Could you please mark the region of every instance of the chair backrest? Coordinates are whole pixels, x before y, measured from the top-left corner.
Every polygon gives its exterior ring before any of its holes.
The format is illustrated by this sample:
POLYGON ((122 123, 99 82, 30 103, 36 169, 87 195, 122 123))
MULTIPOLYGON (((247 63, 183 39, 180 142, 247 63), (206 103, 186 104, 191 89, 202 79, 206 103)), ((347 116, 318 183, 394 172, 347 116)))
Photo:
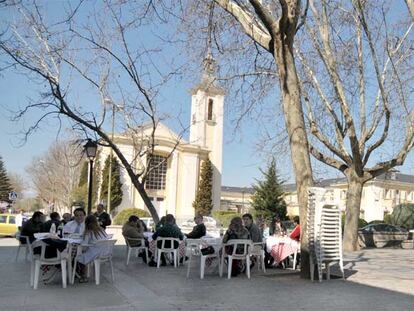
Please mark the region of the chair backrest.
POLYGON ((94 245, 96 247, 99 249, 99 258, 101 259, 105 259, 112 258, 114 244, 115 244, 117 240, 116 239, 112 239, 108 240, 102 239, 104 240, 97 240, 94 245))
POLYGON ((243 239, 233 239, 228 241, 225 245, 227 249, 227 246, 232 246, 232 253, 229 255, 240 257, 244 257, 250 254, 253 244, 251 240, 243 239))
POLYGON ((127 246, 130 247, 136 247, 141 246, 145 246, 145 240, 142 238, 132 238, 127 236, 123 234, 123 236, 125 240, 127 246), (138 246, 136 245, 131 245, 136 243, 131 243, 131 241, 141 242, 140 243, 138 246))
POLYGON ((158 237, 156 240, 158 249, 170 250, 174 250, 179 246, 175 247, 174 242, 176 242, 178 246, 180 242, 180 239, 176 238, 166 237, 158 237))
POLYGON ((202 243, 201 239, 186 239, 186 247, 191 251, 193 255, 197 255, 195 256, 201 255, 201 251, 200 251, 202 243))
POLYGON ((254 242, 253 244, 252 242, 251 254, 254 255, 262 255, 263 249, 264 251, 265 243, 266 242, 254 242))
POLYGON ((31 245, 30 254, 32 258, 34 254, 33 250, 38 247, 41 247, 40 258, 38 258, 42 261, 50 261, 48 262, 56 261, 60 261, 61 259, 61 253, 57 251, 56 253, 56 257, 52 257, 46 258, 45 256, 46 250, 46 246, 47 248, 48 244, 41 240, 35 240, 31 245))

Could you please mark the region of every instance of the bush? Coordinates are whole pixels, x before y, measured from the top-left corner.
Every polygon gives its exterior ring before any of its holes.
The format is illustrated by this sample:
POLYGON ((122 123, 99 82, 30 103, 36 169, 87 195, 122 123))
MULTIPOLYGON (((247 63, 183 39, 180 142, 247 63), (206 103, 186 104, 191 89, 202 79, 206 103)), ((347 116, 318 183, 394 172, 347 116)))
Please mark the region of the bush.
POLYGON ((128 209, 124 209, 115 216, 113 220, 113 224, 116 225, 122 225, 126 222, 127 222, 130 216, 135 215, 139 217, 151 217, 151 215, 146 211, 141 209, 135 208, 126 208, 128 209))
POLYGON ((232 211, 213 211, 212 213, 212 217, 218 221, 221 226, 226 228, 229 226, 231 219, 238 216, 239 217, 243 216, 242 215, 236 212, 232 211))
POLYGON ((398 226, 403 227, 410 229, 414 229, 414 204, 400 204, 395 207, 391 215, 391 223, 398 226))
MULTIPOLYGON (((358 229, 365 227, 367 224, 368 226, 368 222, 363 219, 359 218, 358 221, 358 229)), ((342 230, 344 229, 345 219, 345 214, 343 214, 341 218, 342 230)))

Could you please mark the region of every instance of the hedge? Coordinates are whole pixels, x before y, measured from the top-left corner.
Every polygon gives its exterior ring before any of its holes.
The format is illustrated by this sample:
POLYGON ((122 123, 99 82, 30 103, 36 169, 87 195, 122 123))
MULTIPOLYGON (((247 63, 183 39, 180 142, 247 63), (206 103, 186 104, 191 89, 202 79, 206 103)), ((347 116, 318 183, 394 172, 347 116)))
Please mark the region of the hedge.
POLYGON ((113 224, 116 225, 121 225, 125 224, 128 220, 130 216, 135 215, 139 217, 151 217, 151 215, 146 211, 141 209, 135 208, 126 208, 128 209, 124 209, 115 216, 113 220, 113 224))
POLYGON ((238 216, 239 217, 243 216, 242 215, 236 212, 232 211, 217 211, 217 210, 212 212, 212 217, 217 220, 222 227, 226 228, 229 226, 231 219, 238 216))

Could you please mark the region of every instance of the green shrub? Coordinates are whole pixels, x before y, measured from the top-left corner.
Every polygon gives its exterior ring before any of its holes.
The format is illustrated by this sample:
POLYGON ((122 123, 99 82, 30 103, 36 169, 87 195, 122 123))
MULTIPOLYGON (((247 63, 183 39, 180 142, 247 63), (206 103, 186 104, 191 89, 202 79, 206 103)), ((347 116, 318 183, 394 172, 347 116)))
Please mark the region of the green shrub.
POLYGON ((242 215, 236 212, 232 211, 213 211, 212 213, 212 217, 217 220, 222 227, 226 228, 229 226, 231 219, 238 216, 241 217, 242 215))
MULTIPOLYGON (((359 218, 358 221, 358 228, 362 228, 366 226, 367 224, 368 226, 368 222, 363 219, 359 218)), ((345 214, 342 214, 341 221, 342 226, 342 230, 344 229, 345 219, 345 214)))
POLYGON ((391 224, 392 220, 391 218, 391 214, 388 214, 384 215, 384 223, 389 224, 391 224))
POLYGON ((407 204, 402 204, 398 205, 394 208, 392 213, 391 216, 391 224, 399 226, 404 227, 408 229, 413 229, 414 227, 414 204, 413 204, 405 203, 407 204))
POLYGON ((116 225, 122 225, 126 222, 127 222, 130 216, 135 215, 139 217, 151 217, 151 215, 146 211, 141 209, 135 208, 126 208, 128 209, 124 209, 115 216, 113 220, 113 224, 116 225))

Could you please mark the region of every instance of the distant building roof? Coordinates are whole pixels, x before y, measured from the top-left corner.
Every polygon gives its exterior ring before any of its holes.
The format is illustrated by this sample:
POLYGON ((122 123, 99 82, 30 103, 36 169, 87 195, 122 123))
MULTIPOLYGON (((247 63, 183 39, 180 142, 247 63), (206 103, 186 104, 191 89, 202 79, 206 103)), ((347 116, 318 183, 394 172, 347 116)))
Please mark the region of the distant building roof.
POLYGON ((243 192, 246 193, 253 194, 254 192, 253 188, 249 187, 236 187, 226 186, 222 186, 221 189, 222 192, 226 192, 243 193, 243 192))
MULTIPOLYGON (((372 181, 393 181, 405 183, 414 184, 414 175, 403 174, 393 170, 376 177, 372 181)), ((340 178, 321 179, 315 181, 315 187, 325 187, 332 186, 336 184, 343 184, 348 182, 344 176, 340 178)), ((253 188, 249 187, 240 187, 222 186, 220 191, 229 192, 240 193, 244 192, 246 193, 253 194, 254 192, 253 188)), ((296 184, 292 183, 290 184, 282 184, 283 191, 288 192, 292 192, 296 191, 296 184)))

